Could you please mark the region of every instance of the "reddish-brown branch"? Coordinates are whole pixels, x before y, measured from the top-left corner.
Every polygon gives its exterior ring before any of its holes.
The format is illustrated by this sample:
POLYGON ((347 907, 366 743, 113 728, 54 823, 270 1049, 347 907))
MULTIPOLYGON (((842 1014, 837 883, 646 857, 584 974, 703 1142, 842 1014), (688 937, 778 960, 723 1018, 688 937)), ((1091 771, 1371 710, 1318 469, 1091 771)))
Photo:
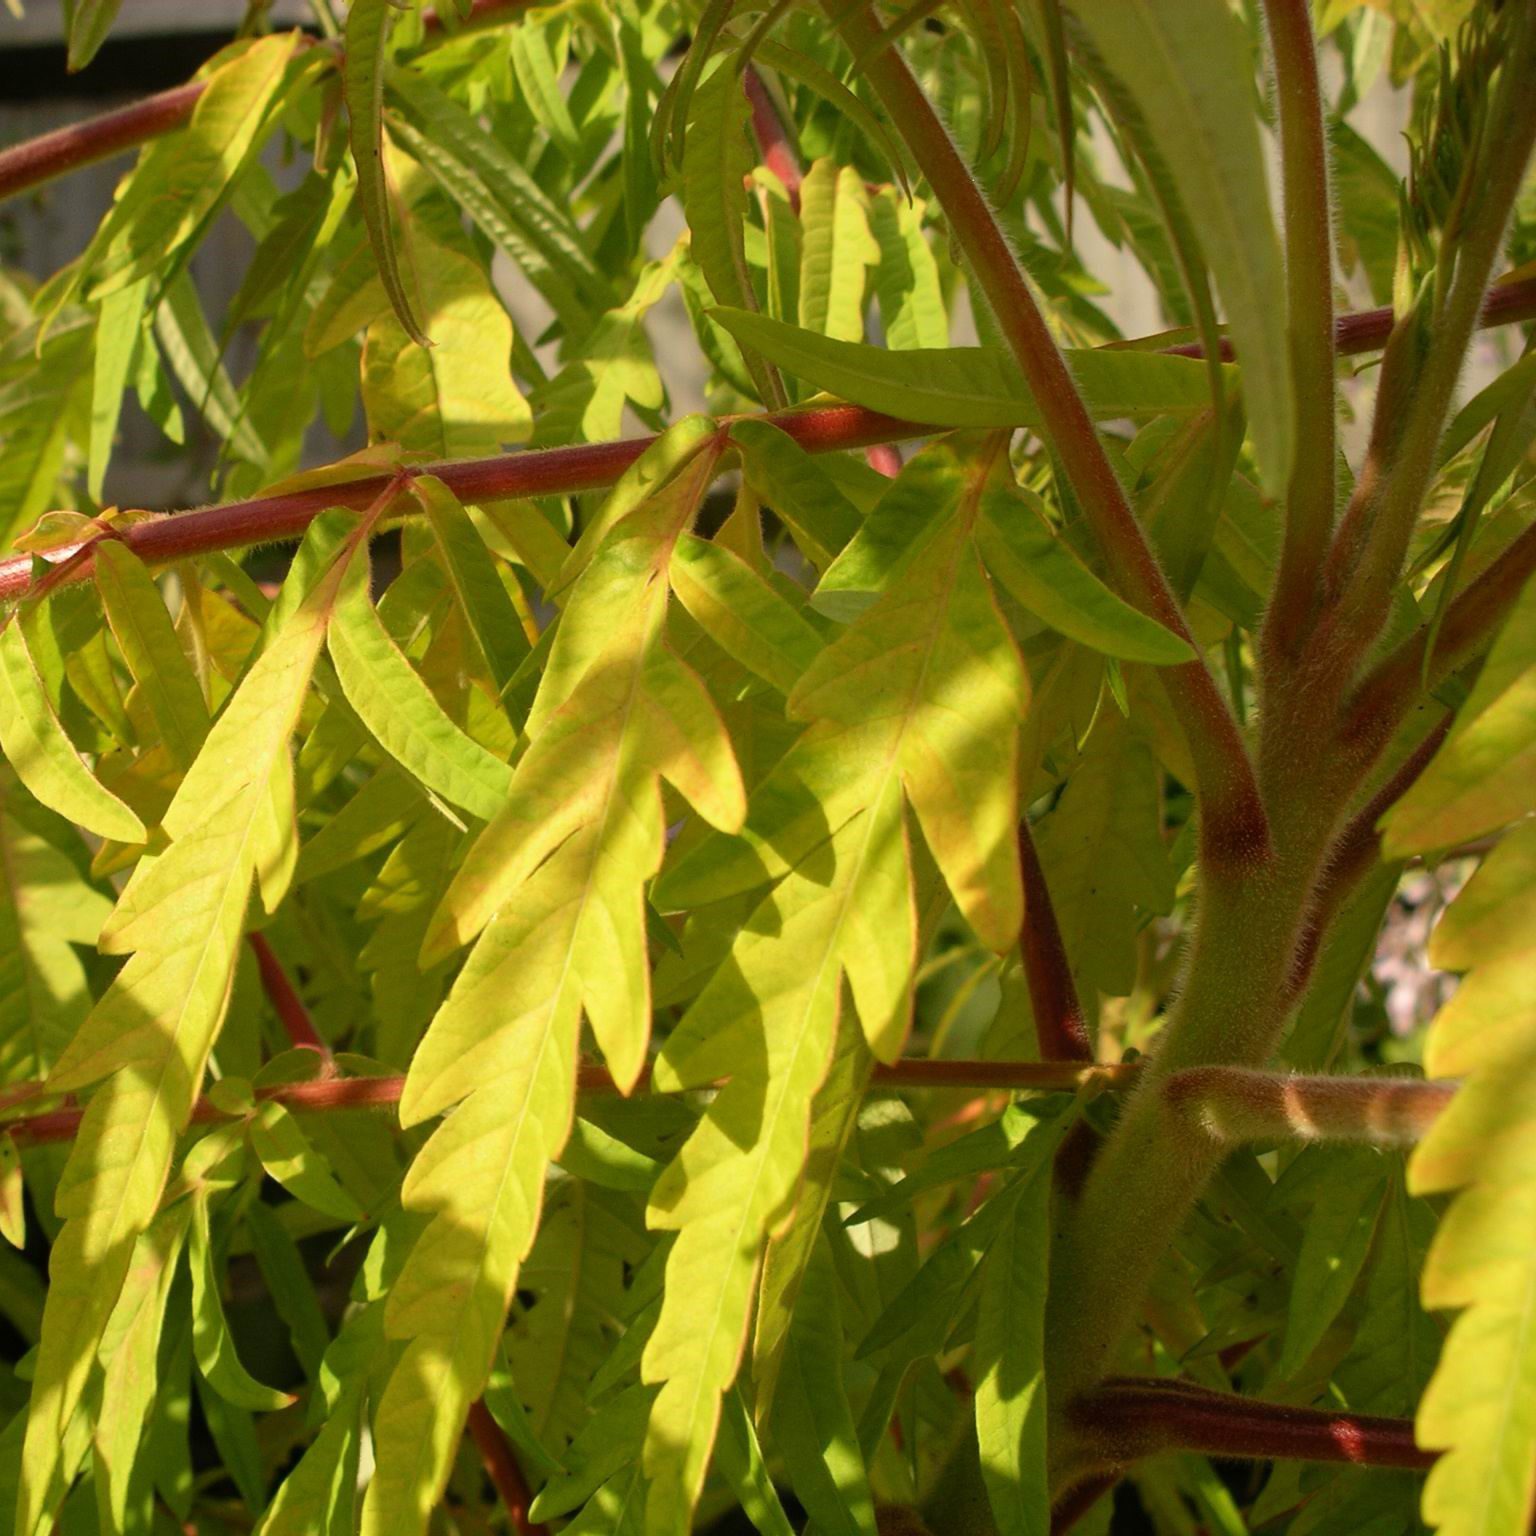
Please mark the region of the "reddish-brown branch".
POLYGON ((485 1469, 507 1513, 509 1523, 518 1536, 543 1536, 546 1527, 527 1518, 532 1496, 508 1438, 480 1398, 470 1408, 467 1419, 467 1429, 481 1457, 485 1469))
MULTIPOLYGON (((43 183, 185 127, 206 86, 205 80, 193 80, 145 99, 65 127, 0 151, 0 202, 43 183)), ((458 27, 459 32, 492 25, 505 19, 504 13, 529 6, 534 0, 474 0, 470 17, 458 27)), ((447 35, 437 12, 429 10, 424 21, 427 33, 435 37, 447 35)))
POLYGON ((1121 1479, 1116 1475, 1107 1474, 1094 1476, 1078 1483, 1058 1499, 1051 1511, 1050 1536, 1065 1536, 1081 1518, 1091 1510, 1101 1497, 1112 1490, 1121 1479))
POLYGON ((1222 1146, 1281 1139, 1356 1142, 1380 1145, 1411 1145, 1420 1141, 1454 1097, 1455 1082, 1355 1076, 1297 1076, 1221 1066, 1188 1068, 1169 1077, 1161 1088, 1165 1101, 1174 1111, 1189 1116, 1222 1146))
MULTIPOLYGON (((1084 1066, 1071 1063, 1033 1063, 916 1059, 876 1065, 871 1076, 872 1089, 969 1088, 1023 1091, 1072 1091, 1092 1081, 1113 1089, 1128 1087, 1139 1070, 1135 1064, 1084 1066)), ((258 1102, 275 1101, 301 1114, 392 1108, 399 1102, 405 1080, 403 1076, 320 1079, 261 1087, 254 1092, 258 1102)), ((76 1135, 84 1110, 75 1104, 0 1122, 0 1130, 8 1131, 21 1146, 65 1142, 76 1135)), ((578 1088, 584 1094, 610 1094, 618 1091, 610 1072, 598 1063, 582 1063, 578 1070, 578 1088)), ((193 1124, 215 1123, 231 1117, 216 1105, 200 1097, 190 1117, 193 1124)), ((6 1091, 4 1108, 45 1094, 46 1084, 20 1084, 6 1091)), ((650 1073, 642 1072, 635 1091, 650 1091, 650 1073)))
POLYGON ((1026 908, 1020 934, 1021 957, 1036 1027, 1038 1048, 1044 1061, 1091 1061, 1092 1047, 1050 893, 1028 822, 1020 821, 1018 844, 1026 908))
POLYGON ((329 1066, 332 1060, 331 1050, 317 1030, 309 1013, 291 980, 264 934, 253 931, 246 936, 255 956, 263 988, 277 1015, 291 1044, 296 1048, 316 1051, 329 1066))
POLYGON ((1182 1450, 1235 1459, 1287 1459, 1421 1470, 1433 1463, 1434 1454, 1417 1447, 1412 1420, 1342 1413, 1265 1403, 1177 1382, 1123 1378, 1108 1380, 1076 1398, 1068 1407, 1068 1418, 1076 1430, 1109 1467, 1120 1467, 1157 1452, 1182 1450))
MULTIPOLYGON (((344 483, 270 495, 137 522, 115 534, 146 563, 162 564, 208 552, 297 537, 320 512, 333 507, 365 508, 390 482, 390 473, 377 473, 344 483)), ((472 502, 572 493, 610 486, 656 439, 647 437, 413 466, 416 473, 438 475, 461 500, 472 502)), ((819 453, 928 434, 933 428, 841 404, 765 414, 762 419, 786 432, 808 452, 819 453)), ((18 555, 0 559, 0 600, 16 599, 28 590, 32 556, 18 555)), ((49 559, 60 562, 78 553, 81 546, 73 545, 52 552, 49 559)), ((71 569, 69 580, 81 580, 91 572, 88 560, 71 569)))
MULTIPOLYGON (((1335 349, 1341 355, 1353 356, 1381 349, 1386 343, 1394 325, 1394 314, 1390 306, 1340 315, 1335 321, 1335 349)), ((1479 323, 1481 327, 1487 328, 1536 318, 1536 277, 1495 282, 1485 297, 1479 323)), ((1175 344, 1164 349, 1169 355, 1202 357, 1205 351, 1199 342, 1175 344)), ((1222 360, 1233 361, 1236 354, 1229 339, 1223 338, 1221 348, 1222 360)))
POLYGON ((777 177, 788 195, 791 206, 798 214, 803 173, 797 153, 789 140, 777 109, 758 71, 749 65, 744 74, 744 89, 750 105, 752 126, 762 164, 777 177))

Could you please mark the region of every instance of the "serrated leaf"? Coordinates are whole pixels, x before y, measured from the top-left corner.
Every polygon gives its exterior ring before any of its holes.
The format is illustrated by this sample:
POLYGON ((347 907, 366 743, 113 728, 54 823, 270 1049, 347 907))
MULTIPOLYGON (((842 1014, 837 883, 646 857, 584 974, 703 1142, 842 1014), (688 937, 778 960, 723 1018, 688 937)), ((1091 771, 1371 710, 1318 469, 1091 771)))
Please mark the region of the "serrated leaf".
POLYGON ((816 1530, 828 1536, 875 1536, 877 1525, 874 1501, 842 1375, 843 1332, 832 1256, 824 1238, 818 1241, 806 1266, 792 1323, 785 1343, 772 1414, 773 1443, 784 1458, 790 1482, 816 1530))
POLYGON ((987 569, 1024 606, 1060 633, 1113 657, 1158 665, 1174 665, 1194 659, 1189 644, 1163 625, 1124 602, 1080 561, 1067 544, 1049 530, 1034 499, 1025 490, 1001 479, 985 492, 978 540, 987 569))
POLYGON ((1416 1194, 1455 1192, 1426 1260, 1421 1289, 1426 1307, 1457 1310, 1438 1365, 1417 1411, 1417 1438, 1423 1446, 1443 1452, 1430 1473, 1423 1500, 1425 1518, 1448 1536, 1487 1536, 1524 1529, 1536 1498, 1536 1006, 1529 986, 1536 929, 1536 826, 1526 825, 1500 843, 1470 884, 1466 930, 1455 902, 1437 930, 1435 955, 1473 967, 1431 1025, 1424 1063, 1429 1074, 1463 1079, 1455 1097, 1412 1156, 1409 1185, 1416 1194))
MULTIPOLYGON (((944 427, 994 428, 1041 425, 1039 412, 1010 353, 987 347, 888 349, 831 338, 743 309, 720 307, 710 316, 739 340, 798 378, 849 401, 899 418, 944 427)), ((1210 407, 1206 369, 1199 360, 1144 352, 1077 350, 1065 354, 1089 410, 1096 419, 1131 418, 1190 413, 1210 407)))
POLYGON ((720 545, 685 533, 678 541, 669 568, 669 581, 680 602, 718 645, 781 692, 788 694, 820 651, 823 643, 815 629, 771 586, 734 553, 720 545))
POLYGON ((14 614, 0 631, 0 749, 22 782, 43 804, 96 835, 128 843, 143 843, 147 830, 132 809, 100 783, 78 754, 51 701, 40 668, 36 650, 45 616, 42 610, 35 608, 14 614))
POLYGON ((249 1126, 250 1145, 267 1173, 298 1199, 314 1209, 348 1223, 363 1220, 363 1208, 337 1182, 326 1161, 300 1127, 294 1116, 280 1103, 269 1101, 259 1108, 249 1126))
POLYGON ((336 552, 360 525, 350 514, 316 520, 274 610, 272 640, 228 702, 162 821, 171 846, 157 858, 141 860, 118 902, 100 944, 111 952, 134 951, 56 1064, 49 1086, 72 1092, 106 1077, 89 1102, 55 1201, 65 1224, 53 1247, 50 1290, 28 1422, 18 1530, 35 1531, 52 1496, 62 1437, 73 1417, 139 1235, 150 1225, 164 1189, 177 1135, 188 1120, 228 1000, 251 883, 282 856, 283 831, 271 818, 273 783, 291 775, 287 748, 321 644, 340 573, 336 552))
POLYGON ((147 147, 82 260, 76 281, 85 281, 87 295, 92 301, 156 272, 202 230, 274 122, 273 109, 292 61, 297 34, 290 31, 234 45, 216 57, 205 76, 206 87, 195 103, 185 129, 147 147))

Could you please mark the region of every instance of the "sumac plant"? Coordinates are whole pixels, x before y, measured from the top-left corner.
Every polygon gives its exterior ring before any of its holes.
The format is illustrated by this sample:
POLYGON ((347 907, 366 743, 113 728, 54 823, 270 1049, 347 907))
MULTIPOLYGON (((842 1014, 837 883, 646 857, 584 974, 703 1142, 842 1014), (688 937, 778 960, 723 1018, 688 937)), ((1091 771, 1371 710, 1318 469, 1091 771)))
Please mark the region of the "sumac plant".
MULTIPOLYGON (((97 232, 60 272, 3 277, 0 359, 0 1176, 3 1502, 16 1535, 795 1532, 837 1536, 1085 1531, 1525 1536, 1536 1469, 1536 360, 1519 327, 1536 315, 1536 10, 1528 3, 1247 0, 575 0, 315 3, 306 28, 274 31, 266 7, 185 86, 0 153, 0 195, 67 199, 72 168, 136 149, 97 232), (169 514, 119 504, 125 440, 177 443, 217 500, 169 514), (1384 1011, 1381 946, 1424 971, 1427 1029, 1384 1011), (1122 337, 1112 285, 1150 290, 1169 330, 1122 337), (250 255, 216 311, 205 239, 250 255)), ((110 34, 113 0, 63 7, 75 68, 110 34)))

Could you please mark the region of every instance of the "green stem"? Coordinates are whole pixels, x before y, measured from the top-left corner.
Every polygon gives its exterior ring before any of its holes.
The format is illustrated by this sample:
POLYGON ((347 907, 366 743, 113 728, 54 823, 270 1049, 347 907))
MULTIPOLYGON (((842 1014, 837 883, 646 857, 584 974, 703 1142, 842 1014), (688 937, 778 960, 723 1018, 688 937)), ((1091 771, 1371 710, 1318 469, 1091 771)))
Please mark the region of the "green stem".
POLYGON ((1388 380, 1387 369, 1395 360, 1389 344, 1378 405, 1398 401, 1406 413, 1402 422, 1377 422, 1373 430, 1373 462, 1338 532, 1328 561, 1328 584, 1338 606, 1316 633, 1310 650, 1322 673, 1335 677, 1347 675, 1380 633, 1437 460, 1438 447, 1510 215, 1536 141, 1536 93, 1529 85, 1536 72, 1536 20, 1527 9, 1514 17, 1510 46, 1488 114, 1487 154, 1478 158, 1465 174, 1473 186, 1468 210, 1451 250, 1441 252, 1440 262, 1455 262, 1444 301, 1432 318, 1427 350, 1420 361, 1411 345, 1398 352, 1409 378, 1388 380))
POLYGON ((1288 489, 1283 550, 1265 630, 1266 653, 1287 656, 1294 650, 1315 607, 1318 571, 1325 556, 1334 516, 1336 443, 1335 334, 1333 299, 1333 256, 1325 128, 1315 45, 1307 0, 1265 0, 1275 77, 1282 155, 1287 273, 1288 324, 1298 453, 1288 489))
POLYGON ((822 0, 829 21, 841 25, 845 40, 938 198, 1004 338, 1020 366, 1042 418, 1043 427, 1121 592, 1133 603, 1190 642, 1196 659, 1160 673, 1190 745, 1202 801, 1202 853, 1208 862, 1231 870, 1261 866, 1270 856, 1269 833, 1252 766, 1238 724, 1190 634, 1185 618, 1146 538, 1021 267, 970 168, 897 48, 881 46, 881 29, 868 5, 848 9, 837 0, 822 0))

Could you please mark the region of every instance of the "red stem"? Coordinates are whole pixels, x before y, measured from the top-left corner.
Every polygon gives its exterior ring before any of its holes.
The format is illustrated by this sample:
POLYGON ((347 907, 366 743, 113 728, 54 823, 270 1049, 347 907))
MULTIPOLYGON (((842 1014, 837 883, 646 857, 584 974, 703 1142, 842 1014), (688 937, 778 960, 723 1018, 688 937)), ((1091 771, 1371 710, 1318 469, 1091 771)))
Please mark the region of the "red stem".
POLYGON ((307 1009, 287 973, 264 935, 258 931, 247 934, 248 942, 255 955, 264 991, 275 1010, 291 1044, 296 1048, 315 1051, 329 1064, 333 1058, 330 1048, 318 1032, 307 1009))
POLYGON ((755 67, 749 65, 745 71, 743 83, 751 111, 753 131, 763 165, 776 176, 786 190, 792 209, 798 214, 800 205, 800 191, 803 175, 798 157, 789 140, 775 104, 755 67))
POLYGON ((1260 1402, 1172 1381, 1123 1378, 1109 1379, 1075 1399, 1067 1411, 1072 1423, 1114 1467, 1160 1452, 1180 1450, 1233 1459, 1287 1459, 1418 1470, 1429 1468, 1436 1456, 1415 1444, 1413 1420, 1343 1413, 1260 1402))
MULTIPOLYGON (((181 129, 190 119, 196 103, 206 88, 206 80, 194 80, 121 108, 110 111, 0 151, 0 202, 40 184, 181 129)), ((505 18, 500 13, 529 6, 535 0, 473 0, 471 16, 456 29, 461 32, 493 24, 505 18)), ((424 25, 429 36, 448 36, 436 11, 427 12, 424 25)))
MULTIPOLYGON (((167 563, 189 556, 299 536, 319 512, 333 506, 364 507, 390 480, 385 473, 334 486, 273 495, 185 512, 131 525, 114 534, 149 563, 167 563)), ((420 467, 418 473, 436 473, 461 499, 471 501, 578 492, 610 486, 656 439, 648 437, 524 452, 420 467)), ((824 453, 929 435, 935 429, 849 404, 836 404, 766 414, 761 418, 789 434, 809 453, 824 453)), ((1536 315, 1536 278, 1494 286, 1484 311, 1484 325, 1504 324, 1536 315)), ((1374 310, 1341 319, 1340 352, 1371 351, 1391 330, 1391 310, 1374 310)), ((15 600, 28 591, 33 557, 15 554, 0 560, 0 601, 15 600)), ((1459 598, 1447 613, 1436 655, 1449 654, 1459 638, 1468 606, 1459 598)), ((1525 534, 1463 597, 1484 586, 1522 550, 1536 568, 1536 533, 1525 534)), ((71 544, 51 553, 50 560, 62 563, 84 546, 71 544)), ((67 580, 84 579, 90 572, 89 561, 70 570, 67 580)), ((1178 355, 1199 355, 1199 347, 1166 348, 1178 355)))
MULTIPOLYGON (((1092 1080, 1113 1089, 1130 1086, 1139 1068, 1134 1064, 1083 1067, 1067 1063, 1029 1063, 915 1059, 874 1067, 871 1079, 872 1088, 973 1088, 1027 1091, 1071 1091, 1092 1080)), ((307 1113, 391 1108, 398 1103, 405 1081, 403 1076, 319 1079, 261 1087, 254 1092, 258 1102, 275 1101, 296 1112, 307 1113)), ((65 1142, 75 1135, 85 1110, 68 1103, 60 1108, 0 1122, 0 1131, 7 1131, 23 1146, 65 1142)), ((583 1063, 578 1069, 578 1090, 588 1094, 610 1094, 618 1091, 609 1071, 597 1063, 583 1063)), ((212 1124, 231 1117, 208 1100, 200 1097, 191 1113, 191 1124, 212 1124)), ((46 1083, 27 1083, 7 1088, 3 1107, 46 1094, 46 1083)), ((636 1090, 649 1091, 649 1070, 642 1073, 636 1090)))
POLYGON ((1040 1055, 1047 1061, 1091 1061, 1093 1050, 1046 880, 1028 822, 1020 821, 1018 843, 1025 899, 1025 913, 1020 933, 1020 951, 1034 1017, 1040 1055))
MULTIPOLYGON (((208 552, 297 537, 320 512, 332 507, 364 508, 391 483, 391 473, 377 473, 346 483, 275 494, 136 523, 114 534, 147 563, 162 564, 208 552)), ((464 502, 480 502, 592 490, 611 485, 656 439, 648 437, 523 452, 413 467, 413 473, 437 475, 464 502)), ((788 433, 808 452, 820 453, 928 434, 933 428, 841 403, 767 414, 760 418, 788 433)), ((29 590, 32 556, 16 555, 0 560, 0 601, 18 598, 29 590)), ((65 561, 83 546, 70 544, 50 553, 50 561, 65 561)), ((91 572, 88 560, 71 571, 69 580, 81 580, 91 572)))
POLYGON ((470 1407, 467 1418, 467 1429, 480 1455, 486 1471, 507 1513, 511 1528, 521 1536, 543 1536, 546 1526, 528 1520, 532 1496, 509 1441, 481 1398, 470 1407))

